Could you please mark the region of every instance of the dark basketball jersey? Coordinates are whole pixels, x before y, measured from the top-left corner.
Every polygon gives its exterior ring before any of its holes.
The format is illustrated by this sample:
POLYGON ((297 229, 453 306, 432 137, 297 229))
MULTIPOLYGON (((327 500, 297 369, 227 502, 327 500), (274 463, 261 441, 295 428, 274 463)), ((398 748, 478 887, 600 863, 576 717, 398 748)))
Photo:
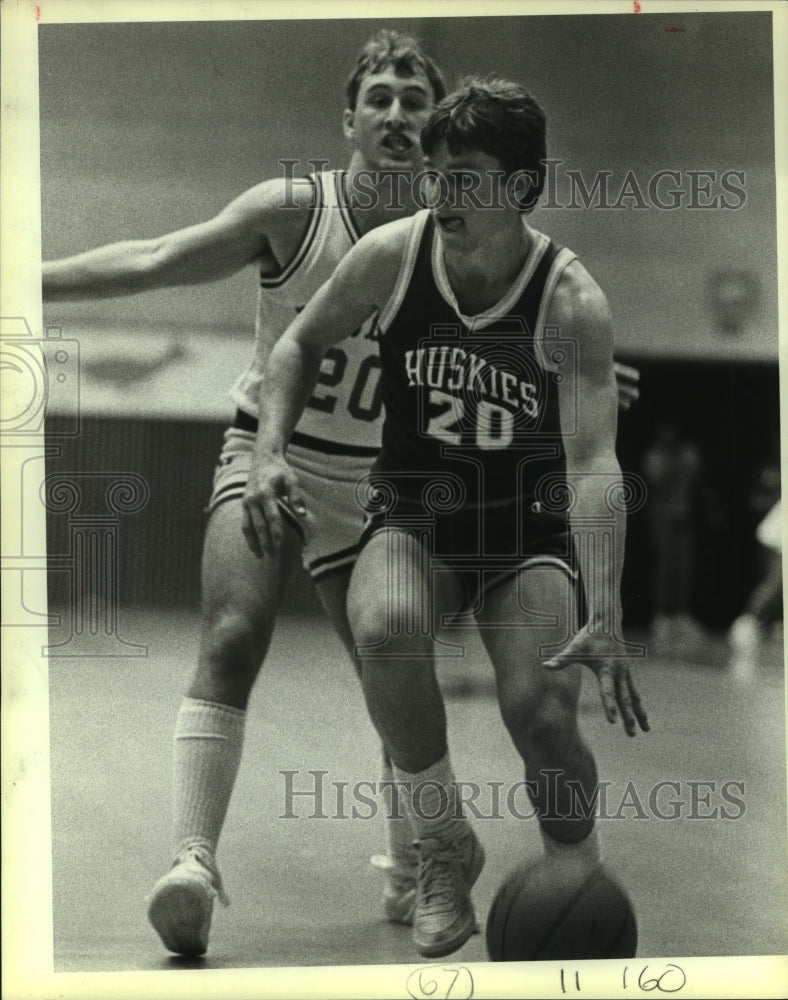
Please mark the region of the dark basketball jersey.
POLYGON ((556 349, 544 337, 544 319, 558 279, 574 255, 533 230, 533 245, 522 271, 500 303, 475 317, 463 316, 446 276, 439 238, 429 212, 415 216, 412 233, 395 291, 381 318, 381 351, 385 415, 381 455, 375 468, 394 479, 399 495, 417 499, 440 481, 453 493, 460 491, 464 504, 497 503, 519 497, 539 509, 537 482, 555 498, 563 495, 565 461, 559 412, 556 349))

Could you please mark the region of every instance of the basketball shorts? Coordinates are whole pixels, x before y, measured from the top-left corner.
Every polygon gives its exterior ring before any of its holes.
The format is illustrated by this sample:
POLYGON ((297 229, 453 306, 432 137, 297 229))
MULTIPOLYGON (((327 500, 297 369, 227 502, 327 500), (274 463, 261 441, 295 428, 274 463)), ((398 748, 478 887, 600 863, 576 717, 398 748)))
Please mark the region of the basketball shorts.
POLYGON ((359 545, 359 550, 378 531, 392 529, 408 532, 418 538, 428 554, 440 567, 454 570, 462 582, 465 594, 465 609, 480 607, 482 595, 511 580, 522 570, 540 566, 552 566, 567 574, 576 593, 577 611, 581 621, 585 620, 579 572, 566 517, 559 514, 531 510, 529 503, 515 500, 443 512, 427 509, 421 501, 399 499, 393 509, 369 514, 359 545))
MULTIPOLYGON (((303 521, 287 517, 291 524, 301 533, 303 540, 303 563, 316 583, 334 572, 353 566, 357 555, 359 538, 364 524, 363 512, 356 500, 356 484, 368 471, 374 457, 326 453, 291 443, 287 452, 288 461, 296 472, 310 517, 310 530, 305 531, 303 521)), ((252 431, 232 426, 225 432, 223 445, 214 477, 212 494, 206 511, 209 515, 223 502, 242 499, 247 484, 256 434, 252 431)))

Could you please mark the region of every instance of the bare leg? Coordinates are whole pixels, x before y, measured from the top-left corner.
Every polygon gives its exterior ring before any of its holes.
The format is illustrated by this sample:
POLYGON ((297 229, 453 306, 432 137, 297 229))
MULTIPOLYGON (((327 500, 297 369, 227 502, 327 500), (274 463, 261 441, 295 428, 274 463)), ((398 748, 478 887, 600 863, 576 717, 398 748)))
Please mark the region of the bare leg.
POLYGON ((361 671, 354 654, 354 641, 348 620, 347 607, 347 595, 353 567, 351 566, 332 573, 315 582, 316 591, 334 629, 341 640, 352 661, 359 676, 361 671))
POLYGON ((484 852, 463 815, 448 754, 445 707, 435 674, 433 653, 434 623, 441 612, 458 609, 462 595, 459 581, 450 573, 433 574, 427 553, 410 534, 388 529, 375 534, 362 551, 351 582, 348 603, 350 618, 363 667, 362 683, 369 713, 389 752, 402 803, 418 838, 419 868, 413 923, 414 943, 425 957, 441 957, 459 948, 477 927, 470 892, 484 865, 484 852))
POLYGON ((393 531, 382 531, 372 537, 359 556, 348 596, 349 613, 362 661, 362 683, 370 716, 385 744, 393 763, 402 770, 412 773, 424 770, 446 755, 447 743, 445 708, 434 670, 432 613, 458 608, 461 596, 458 584, 446 573, 438 575, 443 593, 436 592, 424 552, 410 535, 393 531))
MULTIPOLYGON (((370 861, 384 872, 383 907, 386 918, 395 923, 411 924, 413 919, 418 857, 413 845, 416 834, 409 820, 389 797, 393 792, 394 775, 388 754, 381 740, 381 761, 380 784, 382 804, 386 821, 387 854, 375 854, 370 861)), ((343 641, 360 681, 362 677, 362 662, 355 654, 355 644, 347 616, 347 599, 352 567, 331 574, 316 582, 316 589, 335 630, 343 641)))
POLYGON ((770 548, 766 550, 767 561, 763 577, 751 594, 744 612, 731 625, 728 635, 731 652, 729 664, 735 678, 741 682, 751 683, 755 678, 764 655, 764 643, 769 627, 779 620, 782 614, 782 561, 780 553, 770 548))
POLYGON ((591 804, 597 785, 597 774, 595 762, 577 727, 577 704, 581 681, 580 666, 549 673, 541 667, 539 645, 560 643, 564 637, 571 598, 571 582, 566 574, 554 567, 534 567, 488 594, 478 618, 482 637, 495 669, 499 704, 504 722, 525 765, 530 797, 539 815, 541 828, 552 840, 566 844, 578 843, 587 837, 593 826, 593 815, 584 815, 578 792, 591 804), (517 621, 520 602, 530 610, 555 613, 556 625, 546 627, 484 628, 485 622, 517 621))
MULTIPOLYGON (((173 758, 173 834, 176 865, 154 886, 147 915, 168 949, 183 954, 201 954, 206 950, 214 897, 225 899, 214 857, 238 771, 243 747, 245 712, 248 698, 269 645, 283 587, 286 550, 275 559, 258 560, 247 547, 241 529, 241 501, 229 500, 215 509, 207 526, 203 556, 203 616, 197 669, 176 718, 173 758)), ((297 541, 288 537, 288 548, 297 541)))
POLYGON ((189 697, 228 705, 244 709, 270 643, 285 581, 284 565, 293 564, 297 554, 297 537, 293 531, 288 533, 285 547, 276 558, 259 559, 248 549, 241 530, 242 508, 239 500, 228 500, 215 509, 207 525, 202 562, 202 624, 198 665, 187 693, 189 697))

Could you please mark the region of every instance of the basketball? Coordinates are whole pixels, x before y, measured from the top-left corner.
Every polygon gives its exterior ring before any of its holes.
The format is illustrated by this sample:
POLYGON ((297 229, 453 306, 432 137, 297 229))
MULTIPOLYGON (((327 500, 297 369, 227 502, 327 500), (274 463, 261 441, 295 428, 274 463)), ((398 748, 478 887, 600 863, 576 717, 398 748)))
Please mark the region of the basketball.
POLYGON ((635 956, 637 945, 637 923, 629 897, 613 875, 602 864, 589 873, 587 867, 542 859, 517 867, 501 885, 490 909, 486 929, 486 942, 491 961, 537 961, 541 960, 631 958, 635 956))

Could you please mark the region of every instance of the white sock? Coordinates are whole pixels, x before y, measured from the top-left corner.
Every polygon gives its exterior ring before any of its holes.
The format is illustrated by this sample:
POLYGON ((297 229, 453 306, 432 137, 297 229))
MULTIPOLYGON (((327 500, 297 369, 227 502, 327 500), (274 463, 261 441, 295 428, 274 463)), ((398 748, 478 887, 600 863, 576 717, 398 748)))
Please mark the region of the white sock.
POLYGON ((241 759, 246 711, 234 707, 185 697, 176 718, 173 753, 173 794, 175 855, 190 846, 204 846, 214 856, 241 759))
POLYGON ((456 782, 448 752, 444 757, 423 771, 410 774, 393 765, 394 779, 402 784, 398 789, 402 803, 419 840, 435 838, 444 841, 454 841, 467 822, 458 805, 456 782))
MULTIPOLYGON (((397 865, 410 868, 416 861, 416 855, 413 845, 416 835, 401 797, 397 797, 397 789, 391 786, 387 786, 392 789, 384 791, 385 810, 387 826, 388 854, 397 865)), ((396 780, 390 763, 384 756, 381 771, 381 786, 386 787, 386 783, 392 783, 396 780)))
POLYGON ((545 832, 540 824, 539 829, 546 857, 555 860, 568 859, 572 858, 594 867, 601 862, 601 851, 597 829, 593 827, 588 835, 580 841, 575 843, 565 843, 558 841, 545 832))

